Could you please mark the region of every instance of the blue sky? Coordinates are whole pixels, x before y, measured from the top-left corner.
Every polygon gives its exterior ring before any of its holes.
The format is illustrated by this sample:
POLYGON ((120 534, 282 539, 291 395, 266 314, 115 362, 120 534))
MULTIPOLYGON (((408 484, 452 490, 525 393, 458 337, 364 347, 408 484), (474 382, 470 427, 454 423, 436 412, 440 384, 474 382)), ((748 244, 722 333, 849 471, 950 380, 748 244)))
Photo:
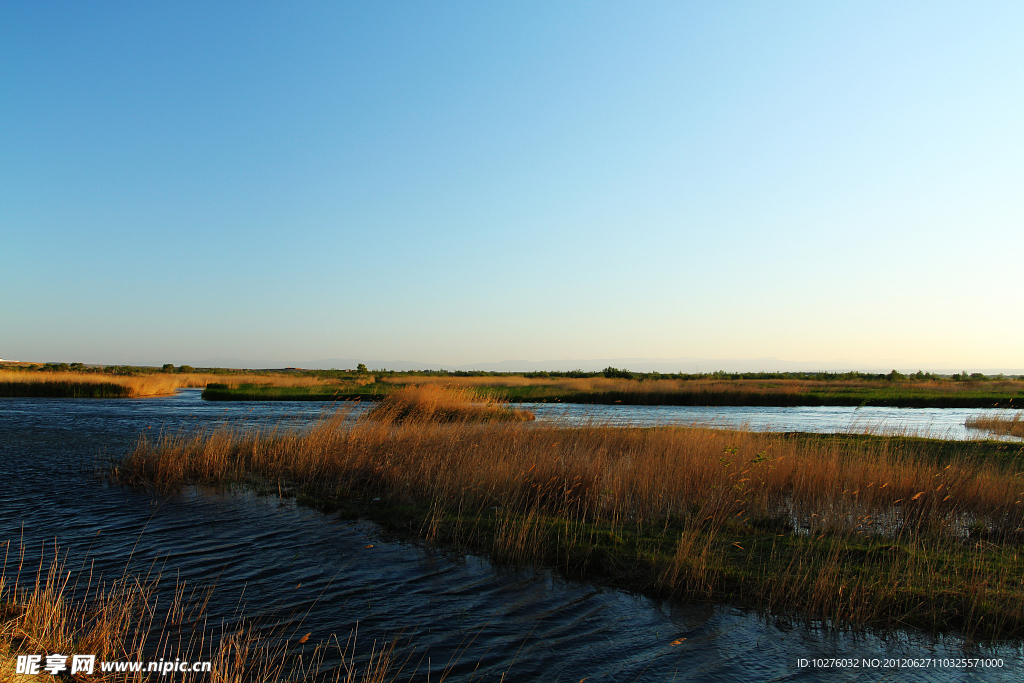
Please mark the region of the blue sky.
POLYGON ((778 358, 796 361, 898 364, 905 367, 1024 368, 1020 283, 1024 245, 1024 7, 1018 3, 536 3, 142 3, 9 2, 0 6, 0 358, 116 363, 190 363, 217 357, 249 359, 396 358, 451 365, 517 359, 649 357, 778 358))

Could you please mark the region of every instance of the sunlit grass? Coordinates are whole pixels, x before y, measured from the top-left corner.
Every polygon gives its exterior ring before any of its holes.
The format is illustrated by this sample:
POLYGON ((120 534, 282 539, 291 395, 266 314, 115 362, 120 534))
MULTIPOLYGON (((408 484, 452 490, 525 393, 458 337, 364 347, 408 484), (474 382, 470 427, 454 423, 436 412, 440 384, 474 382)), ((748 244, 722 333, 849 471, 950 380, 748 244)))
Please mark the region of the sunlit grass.
POLYGON ((15 551, 20 557, 10 558, 11 542, 4 542, 5 560, 14 559, 16 569, 0 573, 0 681, 58 680, 45 672, 33 677, 15 674, 17 655, 40 655, 65 654, 69 671, 73 654, 96 655, 93 674, 80 673, 66 680, 135 682, 169 680, 173 677, 153 673, 101 672, 100 661, 139 662, 147 663, 158 659, 211 662, 211 672, 173 674, 175 681, 213 681, 223 683, 325 681, 332 683, 384 683, 406 678, 408 659, 400 660, 395 653, 395 640, 378 645, 356 661, 354 633, 343 644, 333 637, 317 644, 299 630, 266 632, 259 624, 259 617, 235 619, 227 629, 207 612, 212 588, 195 590, 180 580, 168 588, 159 574, 123 575, 109 582, 93 574, 86 565, 74 571, 56 549, 42 555, 36 568, 25 566, 23 545, 15 551), (327 676, 320 665, 329 654, 341 663, 327 676))
POLYGON ((568 573, 658 595, 742 604, 844 624, 952 630, 979 637, 1024 636, 1024 567, 1018 552, 1024 535, 1024 486, 1019 467, 1024 454, 1010 449, 981 457, 974 444, 938 444, 906 438, 802 436, 692 428, 624 429, 513 423, 354 422, 339 414, 304 431, 223 429, 191 436, 164 435, 154 442, 141 437, 136 449, 117 465, 113 476, 126 483, 171 487, 191 482, 226 485, 246 482, 266 490, 291 492, 322 508, 366 517, 440 541, 474 549, 506 563, 551 565, 568 573))
POLYGON ((494 400, 466 388, 452 388, 433 384, 424 386, 411 386, 400 389, 388 395, 371 410, 364 415, 365 419, 388 423, 421 422, 473 422, 496 421, 530 421, 535 417, 531 411, 511 409, 506 402, 494 400))
POLYGON ((1024 410, 1010 417, 1006 417, 995 415, 984 415, 968 418, 964 424, 968 429, 985 430, 998 434, 1008 435, 1020 437, 1024 437, 1024 410))
POLYGON ((709 377, 699 379, 587 377, 570 378, 528 377, 520 375, 465 376, 433 376, 421 374, 264 372, 214 374, 190 372, 136 372, 130 375, 65 371, 0 370, 0 396, 136 397, 169 394, 182 387, 208 387, 203 397, 212 400, 324 400, 349 399, 376 400, 403 386, 442 386, 467 389, 493 400, 516 402, 554 402, 656 405, 745 405, 778 406, 805 405, 935 407, 1012 407, 1024 404, 1024 383, 1019 380, 882 380, 728 379, 709 377))
MULTIPOLYGON (((0 396, 46 396, 91 398, 156 396, 173 394, 178 388, 199 388, 215 382, 229 388, 236 388, 246 384, 273 387, 327 387, 339 385, 338 381, 311 377, 277 374, 249 374, 219 375, 200 373, 155 373, 135 375, 116 375, 100 373, 0 371, 0 396)), ((358 384, 365 384, 368 380, 360 380, 358 384)))

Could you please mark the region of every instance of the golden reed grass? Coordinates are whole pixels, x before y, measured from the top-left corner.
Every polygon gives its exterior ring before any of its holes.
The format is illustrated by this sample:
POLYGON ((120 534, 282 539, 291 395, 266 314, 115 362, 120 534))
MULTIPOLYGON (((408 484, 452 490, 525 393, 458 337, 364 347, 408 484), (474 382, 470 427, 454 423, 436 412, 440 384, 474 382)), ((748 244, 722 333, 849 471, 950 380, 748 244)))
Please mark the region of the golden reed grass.
POLYGON ((232 683, 303 681, 330 681, 334 683, 383 683, 398 680, 409 660, 401 661, 395 655, 396 641, 377 646, 357 661, 354 632, 343 645, 333 636, 325 643, 306 645, 309 635, 295 632, 266 634, 250 617, 238 620, 227 630, 210 627, 207 609, 212 589, 190 589, 181 581, 161 597, 161 576, 152 573, 141 576, 126 575, 106 583, 85 566, 79 571, 69 570, 66 557, 55 548, 41 554, 37 568, 25 568, 24 545, 18 549, 17 568, 10 576, 6 568, 12 543, 5 545, 5 568, 0 577, 0 681, 13 683, 56 679, 47 673, 31 676, 16 673, 17 655, 44 655, 60 653, 70 658, 74 653, 97 656, 92 675, 79 674, 67 680, 138 682, 166 679, 166 675, 144 671, 148 663, 160 659, 211 662, 210 672, 175 674, 175 680, 232 683), (142 672, 102 672, 101 661, 144 662, 142 672), (321 665, 330 652, 342 664, 326 677, 321 665))
MULTIPOLYGON (((795 380, 652 379, 643 381, 617 378, 530 378, 519 375, 462 377, 397 375, 380 378, 382 383, 393 385, 439 386, 480 391, 491 388, 491 399, 499 398, 503 389, 511 394, 517 389, 530 388, 529 396, 542 399, 546 396, 601 394, 622 394, 640 403, 663 400, 670 396, 688 397, 699 402, 701 398, 731 396, 754 400, 795 398, 818 392, 851 392, 876 390, 892 393, 908 392, 918 394, 931 392, 939 395, 953 397, 983 390, 989 394, 1015 395, 1021 383, 1012 381, 987 381, 983 382, 855 380, 831 381, 795 380)), ((244 385, 280 387, 341 387, 374 383, 374 376, 368 375, 353 379, 324 378, 285 373, 252 373, 221 375, 198 373, 157 373, 130 376, 69 372, 33 372, 0 370, 0 387, 6 384, 62 383, 66 388, 54 391, 53 395, 69 395, 66 384, 88 385, 111 384, 124 388, 123 395, 136 397, 169 394, 183 387, 204 387, 211 383, 221 384, 232 390, 244 385)))
POLYGON ((1024 411, 1021 411, 1010 417, 1005 417, 994 415, 984 415, 968 418, 964 424, 968 429, 987 430, 997 434, 1009 435, 1024 438, 1024 411))
POLYGON ((1024 481, 1014 469, 964 458, 938 466, 906 445, 879 440, 857 445, 843 440, 805 441, 788 435, 700 428, 628 429, 507 424, 351 423, 341 412, 306 431, 256 430, 241 432, 225 429, 190 436, 162 435, 154 442, 141 435, 136 449, 117 467, 116 475, 128 482, 172 486, 188 482, 227 484, 257 477, 331 488, 341 483, 373 495, 397 494, 430 501, 456 490, 461 504, 469 509, 530 506, 547 515, 578 511, 591 521, 630 520, 639 525, 691 514, 723 520, 744 511, 746 517, 769 517, 783 512, 810 526, 811 532, 864 530, 864 519, 889 520, 888 529, 894 534, 923 527, 960 535, 956 520, 969 517, 999 529, 1018 530, 1024 523, 1024 481))
POLYGON ((418 509, 407 523, 427 538, 465 544, 501 561, 551 564, 572 573, 598 576, 614 584, 668 596, 721 600, 824 618, 840 624, 909 625, 988 636, 1024 635, 1024 569, 1017 551, 1024 525, 1024 482, 1015 467, 959 456, 939 463, 906 439, 806 439, 788 435, 693 428, 626 429, 502 423, 383 423, 349 420, 342 412, 305 430, 216 431, 139 440, 136 449, 115 467, 114 476, 125 483, 172 487, 183 483, 230 484, 256 481, 323 499, 381 499, 362 512, 393 523, 391 510, 418 509))
MULTIPOLYGON (((114 385, 124 388, 127 397, 141 397, 173 394, 178 388, 202 388, 211 383, 221 383, 232 389, 245 384, 253 384, 269 386, 294 387, 332 385, 339 382, 317 378, 275 374, 249 374, 219 375, 200 373, 155 373, 143 375, 113 375, 97 373, 0 371, 0 384, 20 384, 31 385, 48 384, 65 386, 72 385, 114 385)), ((66 390, 53 393, 66 394, 66 390)))
MULTIPOLYGON (((1020 380, 991 381, 914 380, 910 381, 869 380, 725 379, 712 378, 692 379, 634 379, 598 377, 564 378, 509 376, 475 376, 471 377, 424 377, 415 379, 420 384, 438 383, 463 388, 471 388, 515 401, 549 401, 641 404, 698 405, 882 405, 913 407, 990 407, 1020 403, 1020 380)), ((400 384, 410 380, 406 377, 381 377, 383 383, 400 384)))
POLYGON ((363 416, 367 419, 384 422, 454 422, 503 421, 528 421, 536 418, 531 411, 511 409, 506 402, 493 399, 466 388, 454 388, 432 384, 430 385, 405 387, 390 394, 363 416))

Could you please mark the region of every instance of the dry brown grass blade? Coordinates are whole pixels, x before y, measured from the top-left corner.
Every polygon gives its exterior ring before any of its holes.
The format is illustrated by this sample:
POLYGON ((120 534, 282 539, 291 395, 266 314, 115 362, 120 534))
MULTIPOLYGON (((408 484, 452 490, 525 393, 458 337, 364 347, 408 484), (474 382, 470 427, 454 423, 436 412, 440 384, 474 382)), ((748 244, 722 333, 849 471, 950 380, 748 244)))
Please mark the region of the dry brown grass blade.
MULTIPOLYGON (((135 577, 126 574, 123 579, 107 584, 90 574, 84 585, 76 585, 63 557, 55 548, 49 556, 41 555, 38 567, 24 576, 22 564, 14 576, 0 573, 0 681, 16 683, 33 680, 57 680, 47 673, 29 676, 15 673, 17 655, 85 654, 97 656, 93 674, 73 678, 101 683, 137 683, 150 680, 167 680, 167 676, 145 671, 148 663, 160 660, 210 661, 211 671, 174 674, 174 681, 211 681, 217 683, 275 683, 325 680, 318 669, 329 651, 323 643, 306 650, 303 658, 293 658, 294 648, 275 635, 262 635, 246 624, 248 620, 219 635, 205 629, 210 589, 188 592, 179 581, 169 608, 158 609, 157 593, 160 576, 135 577), (100 662, 144 662, 143 672, 102 672, 100 662), (183 635, 179 627, 186 617, 201 630, 183 635)), ((355 664, 355 639, 350 637, 349 650, 338 651, 346 666, 326 680, 336 683, 383 683, 397 680, 404 664, 395 657, 395 640, 381 648, 375 644, 361 668, 355 664)), ((308 635, 294 645, 307 643, 308 635)))
POLYGON ((1009 435, 1024 438, 1024 410, 1009 417, 995 414, 981 415, 969 418, 964 424, 968 429, 987 430, 997 434, 1009 435))
POLYGON ((421 422, 474 422, 497 421, 529 421, 535 419, 531 411, 511 409, 507 403, 484 396, 471 389, 434 384, 406 386, 390 394, 365 415, 365 419, 386 423, 421 422))

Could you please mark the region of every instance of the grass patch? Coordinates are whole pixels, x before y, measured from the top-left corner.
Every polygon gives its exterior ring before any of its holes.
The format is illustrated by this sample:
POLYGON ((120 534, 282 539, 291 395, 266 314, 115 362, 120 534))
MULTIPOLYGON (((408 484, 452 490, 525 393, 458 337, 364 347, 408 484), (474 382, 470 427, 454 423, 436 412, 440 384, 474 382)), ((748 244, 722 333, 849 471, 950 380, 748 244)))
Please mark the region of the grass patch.
POLYGON ((86 381, 52 380, 48 381, 21 382, 17 381, 0 381, 0 396, 9 397, 54 397, 77 398, 118 398, 131 397, 136 395, 133 388, 123 383, 108 381, 86 381))
POLYGON ((108 372, 0 370, 0 396, 9 397, 122 398, 170 395, 179 389, 207 387, 202 397, 211 400, 343 400, 376 399, 394 390, 394 386, 374 383, 372 377, 355 376, 342 378, 333 376, 301 375, 280 372, 220 374, 184 372, 142 372, 128 371, 124 374, 108 372))
POLYGON ((350 517, 362 517, 438 542, 475 550, 503 563, 551 566, 570 576, 585 577, 652 595, 742 605, 841 625, 952 631, 976 638, 1024 638, 1024 559, 1020 554, 1024 524, 1024 483, 1019 466, 1024 453, 1008 444, 947 444, 923 439, 780 434, 689 428, 573 428, 505 422, 347 421, 341 413, 306 430, 234 431, 226 428, 191 436, 140 437, 137 448, 114 466, 111 476, 128 485, 172 487, 187 483, 248 484, 303 497, 305 502, 350 517))
POLYGON ((111 398, 126 398, 168 394, 195 381, 193 375, 170 375, 153 373, 142 375, 120 375, 78 372, 37 372, 0 370, 0 396, 11 397, 111 398))
POLYGON ((5 541, 5 567, 0 577, 0 681, 71 680, 132 683, 172 680, 167 674, 147 671, 149 663, 162 659, 166 661, 210 662, 209 671, 173 673, 174 681, 260 681, 267 683, 330 681, 334 683, 384 683, 404 678, 409 659, 401 660, 395 656, 396 641, 374 645, 373 650, 356 664, 354 636, 342 647, 335 637, 332 643, 309 643, 298 626, 269 628, 273 615, 233 618, 229 627, 209 628, 207 608, 212 588, 194 588, 180 581, 168 587, 156 572, 134 577, 126 572, 112 582, 93 575, 84 562, 82 571, 69 570, 65 558, 54 548, 47 561, 45 552, 35 568, 25 566, 23 545, 9 566, 11 543, 5 541), (15 673, 18 655, 42 655, 37 676, 15 673), (73 655, 96 655, 92 674, 80 672, 70 676, 73 655), (142 672, 103 672, 102 662, 143 662, 142 672), (56 677, 44 670, 47 655, 64 654, 66 670, 56 677), (327 679, 320 669, 328 650, 341 657, 342 665, 327 679))
POLYGON ((364 415, 364 419, 387 423, 432 422, 439 423, 505 421, 529 421, 535 418, 533 412, 511 409, 504 401, 496 401, 469 389, 454 389, 436 385, 405 387, 390 394, 371 410, 364 415))
POLYGON ((1006 418, 997 416, 983 416, 971 417, 964 423, 968 429, 985 430, 998 434, 1010 435, 1024 438, 1024 410, 1011 417, 1006 418))
POLYGON ((960 375, 948 379, 932 375, 906 376, 896 373, 874 376, 855 373, 840 376, 818 373, 800 379, 789 376, 796 373, 769 373, 771 379, 714 373, 706 375, 635 374, 610 368, 603 373, 557 373, 491 374, 372 371, 306 371, 295 369, 268 371, 234 371, 166 365, 163 370, 117 366, 92 369, 78 363, 25 367, 7 365, 0 373, 0 396, 144 396, 168 394, 181 387, 207 387, 202 396, 208 400, 276 401, 281 400, 378 400, 402 386, 438 384, 471 390, 491 399, 512 402, 550 402, 649 405, 733 406, 851 406, 1024 408, 1024 380, 960 375), (115 384, 129 391, 95 388, 98 384, 115 384))

